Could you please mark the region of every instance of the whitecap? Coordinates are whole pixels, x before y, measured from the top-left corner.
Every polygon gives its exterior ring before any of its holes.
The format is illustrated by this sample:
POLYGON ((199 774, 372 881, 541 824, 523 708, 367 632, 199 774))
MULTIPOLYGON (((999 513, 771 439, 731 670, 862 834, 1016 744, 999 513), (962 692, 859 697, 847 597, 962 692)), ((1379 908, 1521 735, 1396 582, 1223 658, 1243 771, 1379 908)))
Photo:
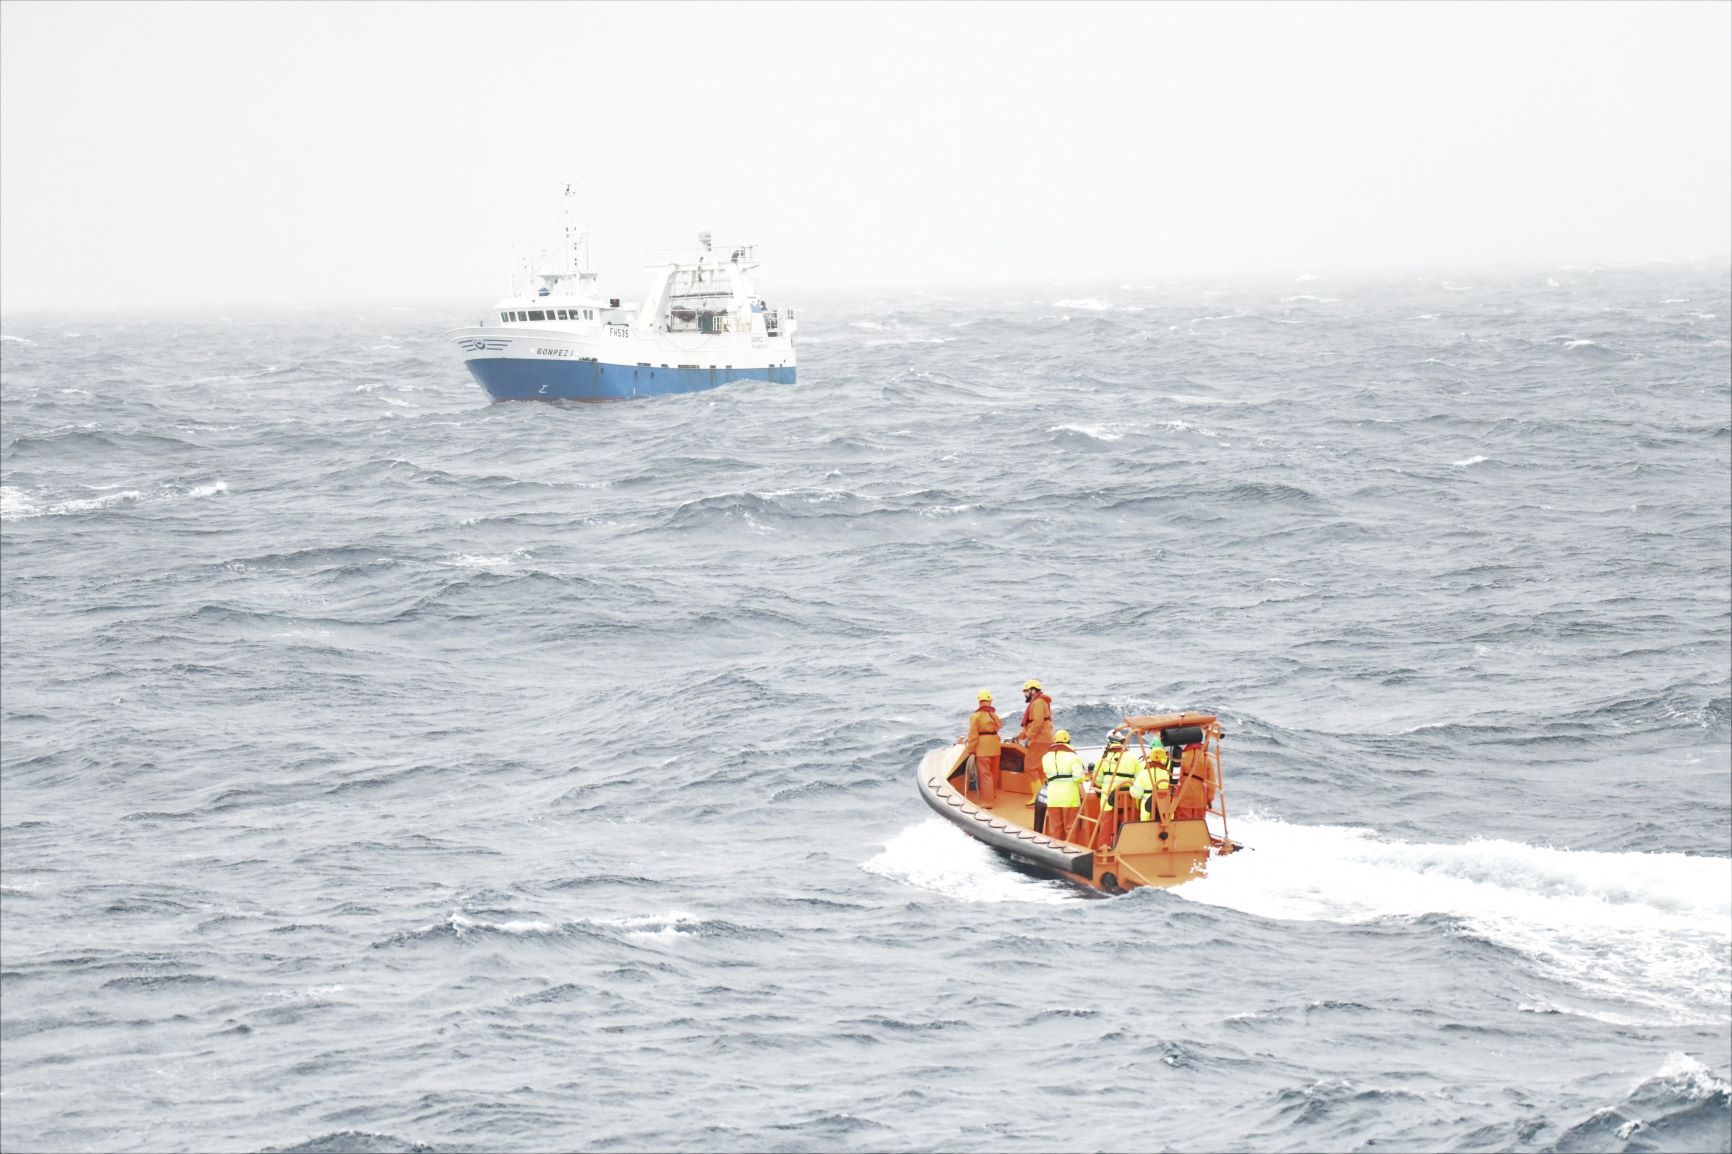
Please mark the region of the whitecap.
POLYGON ((533 559, 533 555, 526 549, 519 548, 506 555, 485 555, 462 553, 447 556, 441 560, 441 564, 454 567, 481 569, 508 568, 533 559))
POLYGON ((1104 443, 1112 443, 1122 440, 1124 436, 1122 426, 1084 425, 1071 425, 1067 424, 1049 428, 1048 432, 1059 432, 1066 431, 1078 433, 1104 443))
POLYGON ((1229 405, 1240 405, 1253 403, 1247 399, 1224 398, 1216 398, 1185 394, 1169 394, 1166 399, 1179 404, 1206 406, 1229 405))
POLYGON ((493 923, 467 917, 455 909, 448 918, 448 923, 459 937, 474 929, 491 930, 515 935, 544 934, 553 932, 557 927, 551 922, 536 920, 519 919, 493 923))
POLYGON ((1482 463, 1488 460, 1487 456, 1479 455, 1475 455, 1465 459, 1451 463, 1452 467, 1463 468, 1482 463))
POLYGON ((1732 1084, 1718 1077, 1701 1061, 1681 1051, 1671 1051, 1652 1077, 1639 1080, 1632 1088, 1632 1095, 1649 1084, 1659 1083, 1667 1084, 1692 1100, 1701 1100, 1732 1093, 1732 1084))
POLYGON ((134 503, 142 499, 143 494, 137 490, 123 490, 104 494, 100 496, 64 501, 47 507, 41 511, 41 515, 54 516, 94 511, 134 503))
POLYGON ((640 940, 670 940, 690 935, 694 927, 701 925, 703 919, 682 910, 673 910, 662 914, 635 915, 615 917, 596 917, 582 919, 586 924, 627 930, 625 937, 640 940))
POLYGON ((16 486, 0 486, 0 520, 12 520, 25 518, 37 515, 40 510, 40 503, 24 489, 16 486))

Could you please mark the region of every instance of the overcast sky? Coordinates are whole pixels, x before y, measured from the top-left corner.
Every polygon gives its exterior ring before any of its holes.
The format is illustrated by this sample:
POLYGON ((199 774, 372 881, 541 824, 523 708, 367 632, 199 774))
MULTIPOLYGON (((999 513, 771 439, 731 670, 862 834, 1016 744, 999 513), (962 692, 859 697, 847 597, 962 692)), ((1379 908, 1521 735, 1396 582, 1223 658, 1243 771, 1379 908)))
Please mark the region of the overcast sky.
POLYGON ((644 249, 688 244, 699 229, 762 244, 767 288, 945 287, 1315 275, 1662 258, 1725 260, 1732 251, 1732 3, 1054 4, 98 4, 6 0, 0 21, 0 309, 454 300, 491 304, 521 251, 554 242, 561 185, 576 181, 596 233, 596 264, 638 294, 644 249))

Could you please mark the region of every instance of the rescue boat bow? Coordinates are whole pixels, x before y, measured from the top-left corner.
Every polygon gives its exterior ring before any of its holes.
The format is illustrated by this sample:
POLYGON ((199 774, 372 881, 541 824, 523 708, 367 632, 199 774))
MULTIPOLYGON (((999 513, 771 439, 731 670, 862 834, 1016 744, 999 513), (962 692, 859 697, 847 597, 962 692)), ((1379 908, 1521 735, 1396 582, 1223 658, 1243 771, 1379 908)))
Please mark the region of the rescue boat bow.
POLYGON ((1044 779, 1039 767, 1026 764, 1027 747, 1004 741, 996 783, 979 781, 979 768, 961 741, 924 755, 915 775, 921 796, 935 811, 974 838, 1010 856, 1101 892, 1117 893, 1141 886, 1173 887, 1203 873, 1210 858, 1244 848, 1229 839, 1220 749, 1223 732, 1214 714, 1180 713, 1126 717, 1113 732, 1135 746, 1137 762, 1148 765, 1164 756, 1174 768, 1165 789, 1150 788, 1142 798, 1120 788, 1103 808, 1101 794, 1086 787, 1081 805, 1060 837, 1035 828, 1035 798, 1044 779))

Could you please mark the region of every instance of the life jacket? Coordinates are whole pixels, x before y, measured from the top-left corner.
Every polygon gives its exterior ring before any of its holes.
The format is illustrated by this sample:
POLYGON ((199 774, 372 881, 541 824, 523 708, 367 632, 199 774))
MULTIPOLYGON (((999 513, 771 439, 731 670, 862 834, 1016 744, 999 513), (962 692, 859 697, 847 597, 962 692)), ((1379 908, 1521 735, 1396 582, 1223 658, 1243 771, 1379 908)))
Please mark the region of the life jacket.
POLYGON ((970 742, 977 756, 996 757, 1001 753, 999 730, 1000 722, 995 710, 990 703, 981 703, 970 718, 970 742), (990 720, 984 725, 975 724, 983 712, 990 720))
POLYGON ((1051 721, 1051 697, 1043 691, 1037 691, 1036 696, 1028 701, 1021 719, 1021 726, 1026 730, 1032 721, 1033 705, 1036 700, 1044 700, 1047 704, 1047 721, 1051 721))
POLYGON ((1096 788, 1104 795, 1109 795, 1134 780, 1142 768, 1141 760, 1126 749, 1105 752, 1096 765, 1095 780, 1096 788))
POLYGON ((1152 793, 1166 794, 1171 788, 1171 775, 1166 759, 1151 752, 1150 760, 1136 775, 1131 788, 1133 795, 1146 799, 1152 793))

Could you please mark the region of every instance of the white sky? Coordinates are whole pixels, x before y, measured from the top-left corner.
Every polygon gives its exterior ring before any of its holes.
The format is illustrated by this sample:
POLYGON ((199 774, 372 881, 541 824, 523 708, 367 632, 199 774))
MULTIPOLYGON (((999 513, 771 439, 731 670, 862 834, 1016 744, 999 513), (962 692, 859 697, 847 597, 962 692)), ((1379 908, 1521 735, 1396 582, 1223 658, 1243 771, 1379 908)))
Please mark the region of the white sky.
POLYGON ((688 244, 699 229, 763 245, 767 289, 1052 284, 1513 266, 1648 258, 1725 260, 1732 251, 1732 3, 1054 4, 97 4, 9 0, 0 7, 0 309, 206 304, 493 301, 521 252, 553 243, 562 183, 577 181, 595 229, 597 265, 637 296, 643 249, 688 244))

